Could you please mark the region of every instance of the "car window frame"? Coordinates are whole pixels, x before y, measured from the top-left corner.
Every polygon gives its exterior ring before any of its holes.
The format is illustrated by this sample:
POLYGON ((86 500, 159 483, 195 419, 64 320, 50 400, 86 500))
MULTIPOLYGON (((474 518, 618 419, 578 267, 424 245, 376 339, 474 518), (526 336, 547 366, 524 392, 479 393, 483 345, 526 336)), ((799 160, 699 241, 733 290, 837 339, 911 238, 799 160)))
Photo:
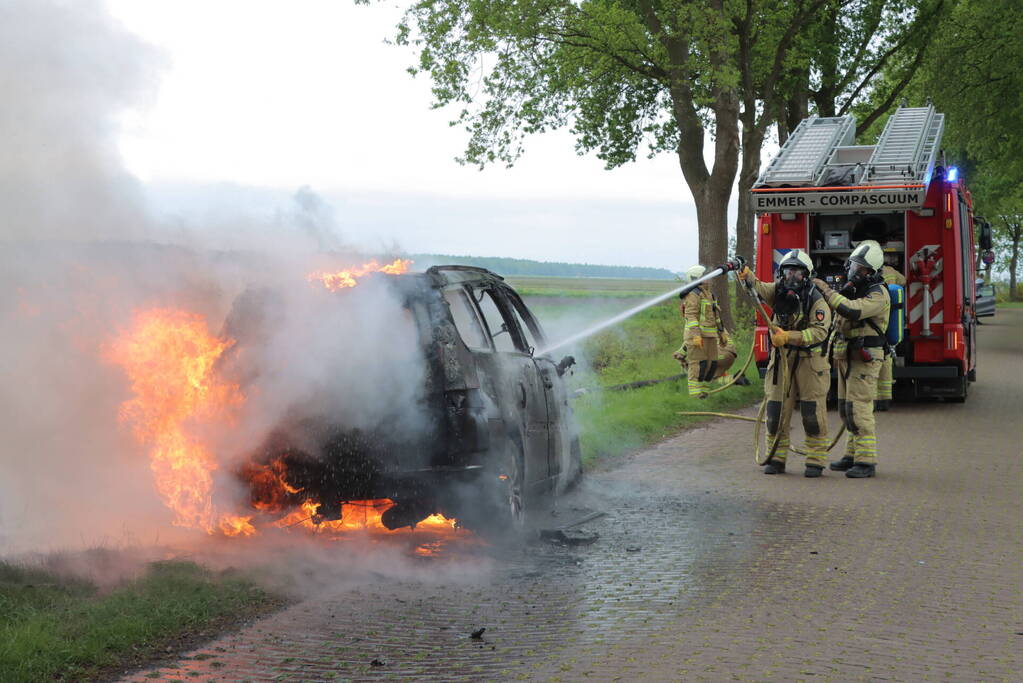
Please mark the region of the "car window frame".
POLYGON ((464 346, 472 352, 492 352, 497 351, 485 320, 471 292, 463 284, 458 285, 444 288, 442 294, 448 306, 454 328, 464 346), (483 338, 488 346, 484 348, 471 345, 466 341, 463 331, 459 328, 456 318, 450 310, 451 303, 447 301, 446 296, 450 292, 456 293, 464 299, 469 312, 474 318, 475 323, 479 328, 483 338))
POLYGON ((518 318, 525 324, 533 338, 541 346, 538 348, 529 347, 528 341, 523 338, 524 346, 529 349, 530 356, 547 345, 547 340, 546 335, 538 320, 532 312, 525 304, 521 297, 515 290, 509 288, 505 293, 509 301, 514 312, 518 314, 518 318))
POLYGON ((514 353, 530 356, 529 346, 519 327, 518 320, 514 314, 513 308, 509 305, 508 298, 499 286, 489 283, 466 283, 464 286, 472 303, 475 308, 489 338, 494 352, 499 353, 514 353), (486 316, 483 312, 480 303, 483 299, 477 300, 476 291, 489 295, 497 308, 504 324, 508 326, 508 332, 515 348, 511 351, 498 349, 492 333, 486 316))

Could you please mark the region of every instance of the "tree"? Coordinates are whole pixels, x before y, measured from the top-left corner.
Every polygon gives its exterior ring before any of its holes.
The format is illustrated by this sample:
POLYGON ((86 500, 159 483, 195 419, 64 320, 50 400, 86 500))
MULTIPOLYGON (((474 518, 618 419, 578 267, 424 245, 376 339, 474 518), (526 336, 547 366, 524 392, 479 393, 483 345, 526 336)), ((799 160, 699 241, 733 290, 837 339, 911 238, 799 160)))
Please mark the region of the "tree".
MULTIPOLYGON (((737 252, 753 253, 755 229, 749 193, 760 172, 762 147, 769 125, 776 122, 779 142, 783 144, 797 124, 812 113, 825 118, 853 113, 858 117, 857 135, 862 135, 889 110, 912 81, 934 41, 939 23, 955 0, 829 0, 793 40, 785 71, 778 79, 759 82, 752 77, 744 89, 746 100, 743 112, 743 146, 738 188, 739 209, 736 222, 737 252), (756 117, 758 101, 763 115, 756 117)), ((754 67, 757 60, 747 60, 754 67)))
MULTIPOLYGON (((410 71, 431 77, 436 106, 461 105, 455 123, 467 127, 469 140, 462 162, 483 165, 496 162, 511 164, 523 153, 524 136, 567 126, 575 136, 578 153, 594 152, 610 169, 634 160, 638 149, 645 145, 650 155, 674 152, 697 209, 700 262, 714 266, 727 257, 727 209, 739 163, 740 146, 760 148, 765 128, 775 116, 776 98, 761 97, 778 89, 792 69, 789 56, 801 32, 828 2, 844 7, 851 0, 491 0, 418 0, 408 9, 398 28, 397 42, 417 49, 419 63, 410 71), (705 161, 705 140, 713 139, 712 163, 705 161), (740 139, 740 116, 744 117, 744 134, 740 139)), ((723 280, 716 283, 726 322, 730 320, 723 280)))
POLYGON ((1020 263, 1020 227, 1023 220, 1023 104, 1020 97, 1023 79, 1019 64, 1023 62, 1023 16, 1013 4, 994 0, 961 0, 941 25, 941 40, 923 68, 918 88, 933 95, 936 105, 947 114, 946 145, 953 154, 969 160, 975 207, 981 213, 991 217, 998 257, 997 268, 1009 272, 1011 296, 1017 298, 1016 285, 1020 263))
POLYGON ((1009 300, 1016 301, 1020 299, 1017 287, 1017 283, 1020 270, 1020 245, 1023 240, 1023 210, 1018 205, 1015 210, 1011 210, 998 215, 998 224, 993 226, 994 239, 996 247, 1007 247, 1009 252, 1008 261, 1006 265, 1009 278, 1009 300))

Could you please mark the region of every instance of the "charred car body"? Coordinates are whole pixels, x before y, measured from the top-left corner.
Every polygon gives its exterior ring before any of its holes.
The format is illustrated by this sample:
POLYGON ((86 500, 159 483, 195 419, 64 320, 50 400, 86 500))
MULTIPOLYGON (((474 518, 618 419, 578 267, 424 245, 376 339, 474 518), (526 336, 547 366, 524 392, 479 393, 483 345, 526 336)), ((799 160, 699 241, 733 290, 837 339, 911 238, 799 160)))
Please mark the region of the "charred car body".
MULTIPOLYGON (((438 266, 421 273, 373 276, 354 289, 329 293, 341 307, 348 298, 367 295, 375 288, 386 288, 400 302, 401 324, 412 327, 424 369, 416 379, 417 418, 411 427, 402 415, 382 415, 372 428, 354 427, 330 414, 313 416, 300 410, 286 416, 239 475, 248 487, 254 508, 277 511, 295 507, 311 499, 319 502, 317 522, 339 519, 343 502, 389 499, 394 503, 381 518, 388 528, 408 527, 437 512, 473 527, 501 530, 521 524, 526 510, 562 491, 580 472, 580 451, 562 375, 572 362, 568 357, 559 362, 535 352, 547 344, 541 326, 519 296, 501 277, 485 269, 461 266, 438 266)), ((226 334, 237 340, 238 350, 258 344, 279 315, 283 300, 275 290, 252 289, 239 296, 226 322, 226 334)), ((375 358, 350 358, 345 361, 354 364, 377 362, 375 358)), ((242 370, 240 382, 250 381, 242 370)))

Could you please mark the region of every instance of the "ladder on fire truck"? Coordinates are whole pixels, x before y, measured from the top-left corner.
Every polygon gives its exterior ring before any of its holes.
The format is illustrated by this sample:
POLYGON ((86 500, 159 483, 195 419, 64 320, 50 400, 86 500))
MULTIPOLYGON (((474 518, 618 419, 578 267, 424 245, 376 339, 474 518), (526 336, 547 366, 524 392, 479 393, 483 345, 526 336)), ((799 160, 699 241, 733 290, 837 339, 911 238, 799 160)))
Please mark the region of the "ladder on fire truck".
POLYGON ((871 186, 896 184, 903 185, 927 184, 935 164, 943 132, 944 115, 936 112, 932 104, 921 107, 901 107, 889 118, 876 146, 854 146, 856 123, 851 115, 823 118, 811 116, 799 124, 755 183, 754 188, 781 187, 819 187, 825 179, 840 177, 843 185, 871 186))
POLYGON ((943 131, 944 115, 936 112, 932 104, 922 107, 900 107, 889 119, 868 162, 865 176, 861 182, 865 184, 876 185, 892 183, 925 183, 930 177, 937 155, 943 131))
POLYGON ((813 116, 801 121, 788 138, 779 152, 764 171, 756 184, 757 187, 800 186, 813 186, 817 180, 836 147, 849 145, 855 139, 855 119, 851 116, 829 117, 821 118, 813 116))

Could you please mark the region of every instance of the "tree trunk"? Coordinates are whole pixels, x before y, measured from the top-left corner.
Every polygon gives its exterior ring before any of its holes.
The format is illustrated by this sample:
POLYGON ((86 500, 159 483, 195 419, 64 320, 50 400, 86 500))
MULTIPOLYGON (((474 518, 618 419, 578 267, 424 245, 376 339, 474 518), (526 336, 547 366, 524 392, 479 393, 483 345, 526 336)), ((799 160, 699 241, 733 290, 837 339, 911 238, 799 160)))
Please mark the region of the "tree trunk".
POLYGON ((1012 233, 1012 248, 1009 271, 1009 293, 1011 302, 1019 300, 1017 293, 1017 271, 1019 260, 1019 248, 1021 240, 1023 237, 1023 224, 1016 225, 1012 233))
MULTIPOLYGON (((723 193, 717 183, 708 182, 703 191, 694 193, 698 223, 699 237, 699 262, 710 269, 726 262, 728 246, 727 214, 730 186, 723 193)), ((729 329, 734 329, 728 289, 728 275, 712 279, 712 289, 720 305, 723 324, 729 329)))
MULTIPOLYGON (((744 115, 742 136, 741 159, 738 182, 738 207, 735 226, 736 238, 736 254, 748 259, 751 268, 755 269, 756 249, 756 218, 753 211, 750 190, 758 177, 761 163, 761 155, 765 133, 758 129, 754 123, 746 120, 748 116, 744 115)), ((753 319, 753 304, 745 297, 737 296, 736 319, 745 322, 753 319)), ((755 109, 751 113, 755 115, 755 109)))

